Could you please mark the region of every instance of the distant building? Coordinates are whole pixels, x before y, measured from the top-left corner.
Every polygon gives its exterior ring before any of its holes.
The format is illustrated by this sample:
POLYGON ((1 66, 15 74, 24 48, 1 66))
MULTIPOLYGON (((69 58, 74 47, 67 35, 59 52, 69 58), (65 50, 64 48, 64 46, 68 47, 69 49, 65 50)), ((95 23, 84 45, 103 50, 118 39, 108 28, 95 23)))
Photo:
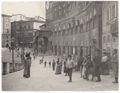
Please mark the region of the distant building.
POLYGON ((96 49, 100 49, 102 53, 102 2, 94 2, 96 1, 91 2, 87 1, 79 2, 69 2, 71 1, 65 2, 54 2, 50 1, 52 2, 46 2, 46 22, 47 28, 51 30, 53 34, 52 35, 52 46, 53 54, 56 55, 62 55, 64 54, 68 55, 69 54, 82 55, 80 56, 85 55, 83 56, 89 55, 94 56, 94 53, 96 49))
POLYGON ((33 43, 33 38, 36 30, 39 30, 39 26, 43 24, 45 22, 41 22, 34 20, 27 21, 25 20, 18 20, 20 21, 15 21, 11 23, 11 28, 12 34, 11 32, 12 36, 13 37, 14 37, 16 41, 15 41, 18 46, 30 47, 34 46, 32 45, 33 43))
POLYGON ((2 28, 1 26, 2 30, 2 47, 6 47, 11 46, 11 16, 9 15, 2 14, 2 28))
POLYGON ((51 40, 50 39, 52 32, 46 28, 46 24, 44 24, 40 26, 40 30, 38 30, 35 32, 34 43, 34 49, 35 53, 43 53, 50 52, 51 48, 51 40))
POLYGON ((102 40, 103 45, 102 46, 103 52, 106 52, 112 54, 114 49, 118 49, 118 1, 108 1, 103 3, 102 12, 102 18, 103 22, 102 23, 103 27, 102 40))

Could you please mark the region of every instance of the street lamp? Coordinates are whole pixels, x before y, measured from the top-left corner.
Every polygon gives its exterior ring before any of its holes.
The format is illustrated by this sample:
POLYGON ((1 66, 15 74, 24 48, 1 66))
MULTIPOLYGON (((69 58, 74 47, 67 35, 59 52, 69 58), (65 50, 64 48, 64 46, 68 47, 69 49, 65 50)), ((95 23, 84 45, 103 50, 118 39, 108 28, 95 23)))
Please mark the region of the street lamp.
POLYGON ((15 70, 15 66, 14 59, 14 55, 15 43, 15 39, 14 36, 11 40, 11 45, 12 53, 12 57, 13 69, 13 73, 15 70))

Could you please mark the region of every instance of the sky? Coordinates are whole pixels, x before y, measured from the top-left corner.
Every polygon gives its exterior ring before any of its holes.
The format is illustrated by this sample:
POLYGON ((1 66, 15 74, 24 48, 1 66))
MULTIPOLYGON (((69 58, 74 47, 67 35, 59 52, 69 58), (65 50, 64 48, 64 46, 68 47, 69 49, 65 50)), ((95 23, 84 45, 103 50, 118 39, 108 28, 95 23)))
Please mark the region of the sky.
POLYGON ((39 1, 41 2, 35 1, 37 2, 33 1, 35 2, 31 1, 26 1, 22 2, 24 1, 14 2, 16 1, 12 2, 7 2, 9 1, 5 2, 6 1, 2 2, 2 14, 12 15, 13 14, 22 14, 28 17, 40 16, 44 18, 45 18, 45 2, 41 1, 43 2, 39 1))

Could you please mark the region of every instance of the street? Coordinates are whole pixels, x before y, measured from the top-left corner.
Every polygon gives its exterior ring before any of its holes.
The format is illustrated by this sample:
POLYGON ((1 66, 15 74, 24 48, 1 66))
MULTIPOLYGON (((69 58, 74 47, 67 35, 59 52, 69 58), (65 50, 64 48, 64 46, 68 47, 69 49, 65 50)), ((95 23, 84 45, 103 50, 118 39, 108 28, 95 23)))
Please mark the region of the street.
MULTIPOLYGON (((63 75, 65 74, 63 73, 59 75, 55 75, 55 71, 52 71, 52 67, 51 69, 48 65, 48 63, 46 68, 45 69, 43 64, 40 65, 39 62, 40 57, 39 59, 39 57, 35 59, 37 60, 33 60, 31 68, 31 77, 27 79, 25 78, 23 78, 23 70, 6 75, 3 75, 2 78, 2 90, 5 91, 97 91, 118 90, 118 84, 114 84, 112 83, 113 79, 110 75, 102 76, 101 75, 102 81, 102 82, 89 81, 83 80, 80 76, 79 72, 74 72, 73 75, 73 81, 72 83, 68 83, 68 77, 63 75)), ((53 58, 47 57, 45 57, 45 60, 50 60, 53 58)))

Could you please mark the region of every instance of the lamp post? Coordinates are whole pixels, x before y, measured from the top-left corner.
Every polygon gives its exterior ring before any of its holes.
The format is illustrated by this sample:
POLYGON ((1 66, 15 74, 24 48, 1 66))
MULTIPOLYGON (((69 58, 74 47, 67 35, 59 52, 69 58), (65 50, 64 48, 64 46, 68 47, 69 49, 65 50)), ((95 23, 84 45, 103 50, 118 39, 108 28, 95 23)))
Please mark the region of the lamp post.
POLYGON ((15 38, 13 37, 11 41, 11 45, 12 53, 12 57, 13 69, 13 73, 15 71, 15 67, 14 58, 14 54, 15 42, 15 38))

